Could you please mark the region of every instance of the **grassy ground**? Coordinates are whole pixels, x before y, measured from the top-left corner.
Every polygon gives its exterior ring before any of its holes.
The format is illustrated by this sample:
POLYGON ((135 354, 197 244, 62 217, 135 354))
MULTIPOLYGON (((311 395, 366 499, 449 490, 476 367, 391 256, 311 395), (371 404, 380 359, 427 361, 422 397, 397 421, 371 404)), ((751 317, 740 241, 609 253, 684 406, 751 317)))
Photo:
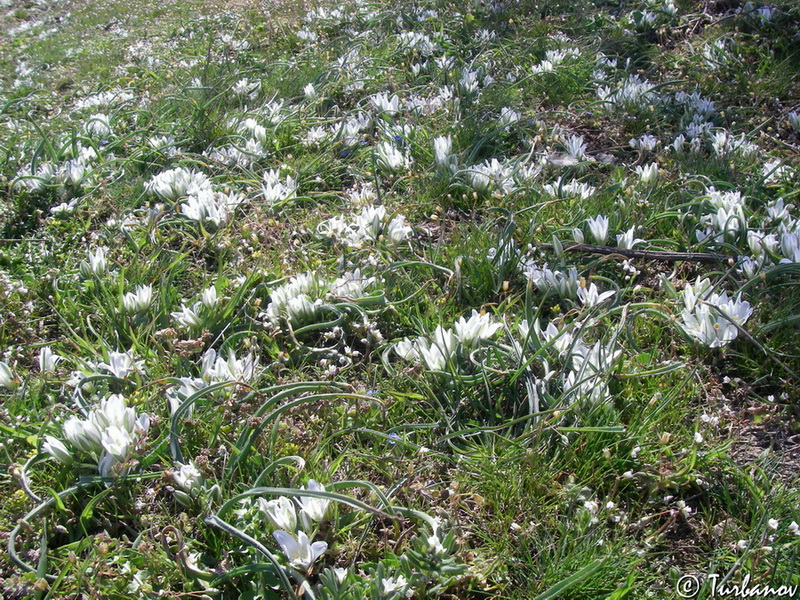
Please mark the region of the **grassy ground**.
POLYGON ((800 311, 800 222, 797 217, 800 128, 800 3, 693 2, 352 3, 323 5, 190 2, 0 2, 0 431, 0 529, 9 552, 0 557, 0 592, 7 598, 543 598, 711 598, 721 585, 797 586, 800 521, 797 322, 800 311))

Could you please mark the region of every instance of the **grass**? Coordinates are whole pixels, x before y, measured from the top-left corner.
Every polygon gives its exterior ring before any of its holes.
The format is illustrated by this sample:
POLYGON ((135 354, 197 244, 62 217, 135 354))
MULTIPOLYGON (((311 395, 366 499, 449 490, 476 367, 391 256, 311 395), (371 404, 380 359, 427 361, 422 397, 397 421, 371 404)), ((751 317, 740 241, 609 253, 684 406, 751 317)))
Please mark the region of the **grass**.
POLYGON ((422 598, 674 598, 686 576, 699 578, 699 598, 712 598, 712 582, 797 586, 798 506, 798 224, 797 1, 773 6, 693 2, 454 4, 444 0, 397 4, 205 3, 4 4, 0 40, 0 465, 0 527, 9 551, 0 558, 0 593, 9 598, 139 597, 381 599, 422 598), (717 263, 651 260, 646 250, 724 254, 717 263), (574 242, 620 247, 616 255, 574 251, 574 242))

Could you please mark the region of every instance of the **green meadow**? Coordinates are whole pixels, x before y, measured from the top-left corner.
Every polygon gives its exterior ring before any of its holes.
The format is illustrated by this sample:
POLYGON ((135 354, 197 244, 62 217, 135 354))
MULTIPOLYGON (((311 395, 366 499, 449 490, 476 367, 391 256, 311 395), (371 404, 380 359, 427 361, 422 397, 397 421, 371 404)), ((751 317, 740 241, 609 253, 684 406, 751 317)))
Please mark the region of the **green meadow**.
POLYGON ((497 0, 312 3, 0 0, 0 544, 0 598, 13 599, 397 600, 718 598, 734 595, 732 585, 766 598, 797 597, 800 581, 800 350, 800 2, 720 0, 497 0))

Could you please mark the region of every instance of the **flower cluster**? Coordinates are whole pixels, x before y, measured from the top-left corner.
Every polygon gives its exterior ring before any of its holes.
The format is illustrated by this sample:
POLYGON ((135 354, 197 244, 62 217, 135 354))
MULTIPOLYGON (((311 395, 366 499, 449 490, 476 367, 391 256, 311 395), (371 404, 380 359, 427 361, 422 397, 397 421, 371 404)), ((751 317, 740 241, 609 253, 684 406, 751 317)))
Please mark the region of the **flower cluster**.
POLYGON ((515 177, 516 172, 514 166, 510 164, 501 162, 496 159, 490 159, 482 163, 469 167, 467 171, 467 177, 468 183, 473 190, 479 193, 492 193, 509 194, 516 190, 517 184, 515 177))
POLYGON ((517 327, 521 343, 514 340, 514 347, 522 362, 527 362, 528 350, 533 351, 538 357, 536 361, 541 365, 541 374, 534 377, 535 382, 530 391, 539 399, 558 397, 557 387, 560 387, 562 401, 567 405, 577 402, 592 404, 599 404, 611 398, 607 379, 621 356, 622 351, 614 344, 603 344, 600 340, 589 346, 583 342, 581 323, 565 325, 559 328, 552 322, 542 329, 537 318, 532 328, 526 320, 522 320, 517 327), (543 348, 549 349, 544 353, 540 353, 543 348), (556 364, 562 366, 554 368, 556 364))
POLYGON ((183 300, 181 303, 181 310, 172 312, 171 316, 178 321, 179 325, 190 330, 195 329, 199 329, 213 317, 219 301, 215 287, 211 286, 202 292, 199 299, 189 307, 183 300))
POLYGON ((134 409, 128 406, 123 396, 114 394, 101 401, 100 406, 92 410, 85 420, 72 416, 63 424, 63 433, 69 446, 65 445, 62 441, 51 436, 46 436, 42 449, 64 465, 87 459, 96 464, 100 475, 106 478, 116 478, 127 473, 129 468, 128 464, 138 446, 142 443, 150 425, 150 420, 147 414, 138 415, 134 409))
POLYGON ((230 220, 236 208, 244 202, 244 198, 241 194, 233 193, 225 193, 209 189, 202 189, 196 194, 189 196, 180 207, 180 213, 192 221, 209 224, 216 228, 220 227, 230 220))
MULTIPOLYGON (((327 543, 323 541, 311 542, 315 527, 324 520, 330 501, 324 498, 308 496, 302 496, 295 501, 283 496, 269 502, 258 497, 258 508, 275 529, 273 536, 283 552, 290 566, 305 572, 324 554, 328 547, 327 543)), ((325 487, 312 479, 303 489, 315 492, 325 492, 325 487)))
POLYGON ((272 169, 265 172, 263 176, 262 192, 264 199, 268 205, 277 206, 295 197, 295 194, 298 186, 295 178, 288 174, 281 178, 281 171, 277 169, 272 169))
POLYGON ((145 191, 153 194, 165 202, 172 203, 184 197, 196 194, 202 190, 207 190, 211 188, 211 182, 205 174, 181 167, 177 167, 160 173, 151 178, 145 185, 145 191))
POLYGON ((528 262, 524 267, 526 276, 537 288, 541 293, 557 293, 561 298, 570 299, 577 299, 580 286, 580 280, 576 267, 571 267, 565 271, 557 269, 550 269, 546 263, 540 267, 536 262, 528 262))
POLYGON ((229 350, 226 359, 213 349, 208 349, 203 356, 201 367, 201 379, 206 382, 236 381, 249 382, 255 380, 258 374, 259 358, 251 352, 245 358, 237 359, 234 350, 229 350))
POLYGON ((687 284, 683 292, 683 298, 684 308, 681 314, 683 330, 703 344, 713 348, 725 346, 737 337, 741 326, 745 324, 753 312, 749 302, 741 300, 741 293, 734 298, 729 298, 727 292, 718 293, 712 291, 711 280, 698 278, 694 286, 687 284))
POLYGON ((413 163, 413 159, 406 153, 405 153, 391 142, 383 141, 378 144, 375 149, 375 158, 378 166, 383 170, 390 173, 398 173, 408 170, 413 163))
POLYGON ((406 240, 412 232, 403 215, 397 215, 389 219, 384 206, 367 205, 352 220, 348 220, 343 217, 334 217, 320 224, 318 230, 322 235, 338 240, 351 247, 361 247, 366 243, 385 239, 391 244, 396 245, 406 240))
POLYGON ((349 303, 368 297, 368 290, 376 281, 374 277, 362 276, 360 269, 346 273, 332 281, 322 279, 312 273, 306 273, 295 276, 287 283, 270 291, 271 300, 265 312, 258 316, 276 327, 285 321, 295 327, 315 322, 331 306, 342 302, 349 303))
POLYGON ((429 371, 446 371, 449 365, 457 369, 459 365, 454 363, 458 357, 466 358, 471 351, 480 347, 483 342, 491 339, 503 325, 493 321, 490 315, 486 313, 479 313, 473 310, 471 315, 467 320, 462 316, 456 322, 452 330, 438 325, 431 336, 420 336, 414 339, 405 338, 396 344, 394 348, 395 352, 404 359, 424 364, 429 371))

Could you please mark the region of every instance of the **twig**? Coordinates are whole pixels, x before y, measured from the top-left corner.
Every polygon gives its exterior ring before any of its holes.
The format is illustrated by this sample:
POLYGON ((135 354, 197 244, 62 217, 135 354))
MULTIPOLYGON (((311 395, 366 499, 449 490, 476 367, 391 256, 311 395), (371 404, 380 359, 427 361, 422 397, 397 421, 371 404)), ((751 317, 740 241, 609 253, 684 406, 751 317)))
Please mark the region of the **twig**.
MULTIPOLYGON (((736 261, 735 257, 716 253, 682 252, 626 249, 615 247, 584 244, 572 244, 563 246, 564 251, 611 255, 618 255, 628 258, 639 258, 647 260, 657 260, 669 262, 682 261, 712 263, 736 261)), ((552 250, 553 244, 539 244, 540 248, 552 250)))

